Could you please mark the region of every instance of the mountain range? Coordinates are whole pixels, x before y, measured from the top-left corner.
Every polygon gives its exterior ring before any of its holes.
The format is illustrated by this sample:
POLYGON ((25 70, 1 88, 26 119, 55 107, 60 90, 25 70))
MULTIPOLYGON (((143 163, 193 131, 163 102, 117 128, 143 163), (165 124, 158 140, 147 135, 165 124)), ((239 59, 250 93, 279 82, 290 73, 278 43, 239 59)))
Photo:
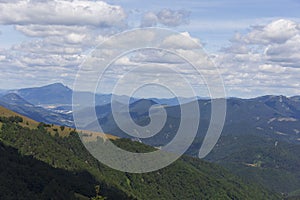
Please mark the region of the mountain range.
MULTIPOLYGON (((226 99, 227 110, 225 122, 221 137, 212 152, 204 159, 222 166, 246 182, 258 183, 272 191, 284 194, 298 194, 300 187, 300 175, 299 171, 300 165, 299 153, 300 139, 300 96, 286 97, 277 95, 267 95, 250 99, 234 98, 226 99)), ((98 132, 97 126, 99 122, 103 131, 121 138, 128 138, 135 141, 139 141, 147 145, 158 147, 165 145, 175 137, 181 120, 193 119, 194 113, 190 113, 189 119, 181 119, 181 113, 180 109, 190 103, 190 99, 185 99, 185 104, 179 105, 177 99, 164 99, 154 98, 148 99, 130 98, 129 113, 134 122, 142 126, 150 124, 149 109, 156 113, 156 109, 163 107, 166 111, 167 117, 165 125, 158 134, 150 138, 143 139, 130 136, 119 128, 114 119, 111 106, 112 94, 96 94, 96 107, 91 107, 88 103, 79 110, 77 110, 85 123, 80 128, 98 132), (93 118, 89 113, 94 108, 98 119, 93 118)), ((64 125, 74 127, 72 112, 72 90, 61 84, 53 84, 44 87, 5 91, 0 94, 0 105, 41 122, 52 124, 64 125)), ((200 116, 199 127, 196 138, 186 154, 192 156, 197 157, 200 148, 210 122, 211 112, 211 100, 206 98, 198 98, 197 102, 199 106, 200 116)), ((114 105, 119 115, 126 115, 127 105, 124 96, 116 96, 114 105)), ((81 95, 94 95, 87 92, 81 92, 81 95)))
MULTIPOLYGON (((0 199, 73 199, 85 200, 95 196, 94 186, 100 186, 100 194, 108 199, 182 199, 280 199, 280 194, 272 192, 257 184, 245 182, 217 165, 195 158, 184 156, 166 168, 154 172, 141 174, 127 173, 114 170, 102 164, 90 155, 79 139, 79 134, 73 129, 65 127, 57 131, 57 127, 35 121, 4 108, 0 106, 0 152, 1 158, 0 167, 1 171, 0 178, 0 199), (56 134, 49 134, 48 130, 53 130, 56 134)), ((114 144, 129 151, 138 152, 154 151, 152 147, 125 139, 112 139, 114 144)), ((99 138, 91 143, 103 142, 103 138, 99 138)))

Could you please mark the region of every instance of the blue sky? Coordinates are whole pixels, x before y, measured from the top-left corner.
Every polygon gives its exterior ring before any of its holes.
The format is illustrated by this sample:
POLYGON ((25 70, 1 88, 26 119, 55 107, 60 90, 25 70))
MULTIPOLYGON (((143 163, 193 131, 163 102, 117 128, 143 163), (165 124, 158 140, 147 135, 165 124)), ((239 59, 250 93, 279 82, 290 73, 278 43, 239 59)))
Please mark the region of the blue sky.
MULTIPOLYGON (((300 74, 300 2, 296 0, 264 1, 237 1, 233 0, 215 1, 202 1, 192 0, 188 1, 174 0, 159 1, 129 0, 120 0, 96 1, 80 0, 72 1, 68 0, 44 1, 33 0, 29 1, 21 0, 0 0, 0 65, 1 69, 0 82, 0 88, 8 89, 38 86, 57 82, 61 82, 72 87, 80 65, 92 49, 112 35, 123 31, 141 27, 159 27, 166 28, 183 33, 203 46, 208 55, 218 67, 223 78, 227 96, 248 97, 270 94, 280 94, 290 96, 299 95, 300 84, 298 78, 300 74)), ((111 79, 122 75, 126 67, 119 66, 118 70, 111 70, 111 79)), ((191 84, 197 88, 201 86, 201 81, 194 77, 191 84)), ((155 96, 160 95, 154 92, 148 91, 144 94, 155 96)), ((141 55, 132 55, 127 57, 131 61, 124 64, 132 63, 131 57, 141 57, 141 55)), ((152 73, 153 77, 162 70, 162 66, 152 73)), ((146 61, 135 60, 135 65, 146 61)), ((105 84, 111 84, 115 81, 108 80, 105 84)), ((143 77, 143 73, 137 74, 137 78, 143 77)), ((207 95, 197 91, 197 95, 207 95)), ((132 84, 128 81, 128 89, 132 84)), ((150 56, 149 52, 142 55, 150 56)), ((124 94, 130 92, 124 90, 124 94)), ((112 91, 102 91, 107 93, 112 91)))
POLYGON ((129 18, 133 21, 135 25, 139 25, 141 15, 146 12, 156 12, 162 9, 167 8, 175 10, 185 10, 190 12, 189 20, 189 24, 175 27, 176 30, 181 31, 188 31, 192 35, 205 41, 209 49, 211 48, 215 49, 223 45, 228 44, 228 40, 232 38, 235 32, 244 32, 252 25, 265 24, 275 19, 279 19, 283 18, 288 19, 294 19, 299 20, 299 16, 300 2, 295 0, 280 1, 266 0, 268 1, 252 0, 239 1, 235 0, 224 0, 220 1, 212 0, 201 1, 197 0, 183 1, 175 1, 171 0, 161 1, 157 0, 151 1, 132 0, 122 1, 110 0, 109 3, 120 5, 129 12, 136 13, 129 18))

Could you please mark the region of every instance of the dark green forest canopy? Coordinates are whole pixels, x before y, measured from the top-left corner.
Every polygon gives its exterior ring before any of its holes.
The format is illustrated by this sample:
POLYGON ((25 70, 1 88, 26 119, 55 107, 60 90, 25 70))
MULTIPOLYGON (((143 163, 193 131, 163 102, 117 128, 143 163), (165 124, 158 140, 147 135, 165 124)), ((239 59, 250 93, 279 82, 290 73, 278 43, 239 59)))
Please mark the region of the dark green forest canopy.
MULTIPOLYGON (((3 187, 1 187, 0 196, 7 195, 7 199, 21 199, 22 195, 25 199, 47 199, 45 195, 57 199, 61 199, 59 195, 64 195, 63 199, 73 199, 77 196, 84 197, 91 197, 95 195, 94 188, 95 185, 100 185, 101 191, 101 195, 111 199, 280 199, 280 196, 271 193, 259 186, 245 183, 238 178, 217 165, 202 161, 196 158, 184 157, 167 167, 158 171, 144 174, 133 174, 121 172, 109 168, 102 164, 92 157, 82 144, 77 133, 73 130, 68 137, 53 136, 47 133, 46 129, 39 127, 32 129, 20 126, 16 120, 12 120, 1 118, 2 127, 0 132, 1 148, 1 166, 2 170, 0 182, 3 187)), ((137 152, 142 152, 151 150, 153 148, 139 143, 124 139, 120 139, 112 141, 121 148, 137 152)), ((102 142, 100 138, 97 142, 102 142)))

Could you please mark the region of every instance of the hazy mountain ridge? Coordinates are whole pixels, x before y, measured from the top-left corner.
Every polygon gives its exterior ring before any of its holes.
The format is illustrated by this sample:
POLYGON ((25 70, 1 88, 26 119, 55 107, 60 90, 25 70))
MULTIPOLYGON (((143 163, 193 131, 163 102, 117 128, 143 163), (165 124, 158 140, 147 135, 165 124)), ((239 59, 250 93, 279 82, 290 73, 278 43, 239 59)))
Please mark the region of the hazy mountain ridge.
MULTIPOLYGON (((281 96, 267 95, 250 99, 232 98, 227 98, 227 107, 226 120, 223 134, 240 131, 241 124, 245 125, 251 130, 255 130, 260 134, 270 135, 275 138, 283 138, 291 142, 296 142, 300 141, 300 96, 289 97, 281 96)), ((12 97, 11 93, 5 95, 0 98, 0 102, 3 106, 20 113, 46 123, 58 122, 72 127, 72 113, 71 106, 72 90, 62 84, 56 83, 47 86, 10 91, 20 95, 12 97), (41 109, 37 104, 46 106, 41 109), (54 103, 51 108, 49 103, 54 103)), ((131 116, 136 123, 147 124, 148 120, 149 108, 154 105, 163 105, 167 112, 169 117, 173 119, 174 123, 167 124, 167 126, 174 126, 178 121, 180 117, 180 105, 174 104, 174 99, 170 99, 171 105, 163 104, 169 100, 156 98, 148 99, 139 99, 131 98, 129 108, 131 116)), ((101 95, 97 94, 96 100, 96 112, 103 130, 120 135, 127 136, 121 132, 116 125, 113 119, 110 100, 113 95, 101 95)), ((209 99, 199 99, 198 102, 201 115, 202 125, 200 122, 200 127, 206 127, 210 121, 211 103, 209 99)), ((121 114, 126 111, 126 102, 123 101, 128 98, 121 96, 116 96, 116 110, 121 114)), ((79 111, 83 116, 90 117, 89 112, 93 109, 88 102, 86 106, 81 106, 83 109, 79 111)), ((85 128, 95 130, 97 121, 91 118, 85 128)), ((86 92, 82 95, 94 95, 86 92)), ((193 118, 193 112, 189 116, 193 118)), ((171 131, 174 135, 174 130, 171 131)))
POLYGON ((19 89, 15 91, 11 91, 9 92, 14 92, 26 100, 30 102, 35 105, 42 105, 61 104, 65 104, 70 105, 72 102, 72 93, 73 91, 69 88, 60 83, 55 83, 53 84, 52 84, 40 87, 29 88, 19 89))
MULTIPOLYGON (((262 134, 269 135, 275 138, 280 138, 292 142, 298 143, 300 140, 300 102, 293 100, 293 98, 288 98, 281 96, 271 96, 267 97, 260 97, 253 99, 244 99, 232 98, 227 100, 227 106, 226 119, 223 134, 234 132, 243 132, 242 129, 246 126, 248 130, 262 134)), ((152 100, 143 100, 143 104, 140 100, 140 105, 131 104, 129 107, 130 113, 134 121, 141 124, 145 124, 149 123, 149 119, 148 115, 149 109, 149 105, 153 104, 152 100)), ((105 112, 107 113, 104 115, 100 115, 99 122, 103 129, 119 135, 126 134, 119 130, 113 119, 112 113, 105 112)), ((210 120, 211 104, 210 100, 198 100, 201 119, 199 126, 202 127, 207 127, 210 120)), ((180 111, 181 107, 184 108, 184 105, 170 106, 165 105, 164 107, 170 120, 175 122, 168 122, 165 126, 174 126, 174 124, 178 124, 180 120, 180 111)), ((92 126, 98 122, 93 122, 86 127, 89 129, 96 129, 96 126, 92 126)), ((126 111, 120 105, 119 114, 126 111)), ((107 104, 104 110, 109 111, 111 105, 107 104)), ((193 113, 191 113, 188 118, 193 118, 193 113)), ((200 135, 205 134, 199 132, 200 135)), ((175 133, 173 129, 173 135, 175 133)))
POLYGON ((0 105, 4 107, 31 118, 37 121, 52 124, 64 125, 69 126, 73 126, 73 119, 71 115, 67 115, 62 113, 57 113, 39 106, 36 106, 30 103, 22 98, 18 95, 14 93, 8 93, 1 97, 0 98, 0 105))

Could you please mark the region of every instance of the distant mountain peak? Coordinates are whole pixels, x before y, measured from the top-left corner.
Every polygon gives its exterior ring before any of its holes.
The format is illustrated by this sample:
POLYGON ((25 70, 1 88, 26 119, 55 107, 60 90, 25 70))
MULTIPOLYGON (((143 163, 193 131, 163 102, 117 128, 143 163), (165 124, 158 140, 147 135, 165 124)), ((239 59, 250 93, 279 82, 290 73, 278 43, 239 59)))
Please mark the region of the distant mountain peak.
POLYGON ((64 85, 61 83, 54 83, 52 84, 40 87, 28 88, 17 90, 17 94, 21 96, 21 97, 34 104, 34 105, 47 104, 71 104, 72 100, 72 90, 68 87, 64 85))
POLYGON ((67 86, 62 83, 54 83, 40 87, 35 87, 37 88, 41 88, 39 89, 45 88, 49 88, 64 89, 72 91, 71 90, 68 86, 67 86))
POLYGON ((143 104, 149 105, 153 105, 158 104, 155 100, 149 99, 140 99, 132 103, 133 107, 135 105, 145 105, 143 104))
POLYGON ((63 83, 59 82, 55 83, 54 83, 47 85, 50 86, 52 85, 53 86, 65 86, 63 83))
POLYGON ((72 91, 71 90, 68 86, 67 86, 62 83, 57 82, 59 83, 54 83, 42 86, 32 87, 19 89, 17 90, 11 90, 11 92, 17 92, 24 91, 33 90, 48 89, 63 89, 72 91))

